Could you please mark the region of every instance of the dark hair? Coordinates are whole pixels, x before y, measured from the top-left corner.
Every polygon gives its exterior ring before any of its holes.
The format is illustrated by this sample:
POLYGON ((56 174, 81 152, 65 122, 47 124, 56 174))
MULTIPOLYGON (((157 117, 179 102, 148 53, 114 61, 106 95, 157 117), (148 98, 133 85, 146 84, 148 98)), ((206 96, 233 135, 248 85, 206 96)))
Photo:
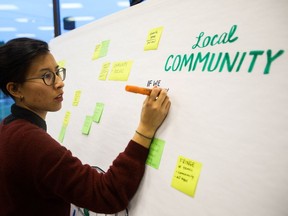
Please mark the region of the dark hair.
POLYGON ((0 87, 4 94, 11 96, 6 88, 7 83, 12 82, 18 83, 22 83, 25 81, 26 75, 31 65, 33 60, 37 57, 41 55, 47 54, 49 50, 48 44, 44 41, 28 38, 17 38, 9 41, 5 44, 0 47, 0 87))

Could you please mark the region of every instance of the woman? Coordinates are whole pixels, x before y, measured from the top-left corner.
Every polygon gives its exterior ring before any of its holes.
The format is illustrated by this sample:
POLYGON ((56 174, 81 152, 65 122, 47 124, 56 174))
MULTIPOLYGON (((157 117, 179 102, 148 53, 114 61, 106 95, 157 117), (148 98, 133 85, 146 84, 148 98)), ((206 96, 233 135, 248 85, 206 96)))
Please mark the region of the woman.
POLYGON ((70 203, 93 211, 109 214, 121 211, 126 208, 137 189, 144 173, 145 163, 153 136, 166 117, 170 108, 171 103, 166 90, 155 87, 149 96, 144 100, 139 124, 134 135, 123 152, 119 154, 105 174, 100 174, 88 165, 83 165, 78 158, 72 156, 71 152, 61 145, 46 133, 46 126, 45 119, 47 112, 58 111, 61 107, 66 70, 58 66, 53 56, 50 52, 47 43, 39 40, 24 38, 18 38, 8 42, 0 48, 0 86, 2 91, 13 98, 15 102, 11 108, 11 115, 4 119, 0 126, 0 214, 4 216, 9 215, 45 215, 62 216, 70 214, 70 203))

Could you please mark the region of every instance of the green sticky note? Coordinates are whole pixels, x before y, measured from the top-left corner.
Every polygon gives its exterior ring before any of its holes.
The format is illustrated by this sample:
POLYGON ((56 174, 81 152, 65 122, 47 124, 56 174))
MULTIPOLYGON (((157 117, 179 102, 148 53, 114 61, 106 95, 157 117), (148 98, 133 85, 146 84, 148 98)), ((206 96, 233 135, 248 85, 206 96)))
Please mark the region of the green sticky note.
POLYGON ((58 141, 62 143, 64 139, 66 131, 67 125, 65 125, 63 124, 61 128, 61 129, 60 133, 58 137, 58 141))
POLYGON ((165 142, 165 141, 160 139, 154 138, 151 144, 149 151, 148 157, 146 161, 146 164, 156 169, 158 169, 160 164, 164 148, 165 142))
POLYGON ((93 120, 92 116, 86 116, 82 129, 82 134, 88 135, 90 131, 93 120))
POLYGON ((100 54, 99 52, 99 57, 103 57, 107 55, 109 45, 110 41, 111 40, 104 40, 106 41, 102 41, 101 45, 100 54))
POLYGON ((96 103, 96 108, 95 106, 93 117, 93 121, 99 123, 101 118, 104 107, 104 104, 102 103, 96 103))
POLYGON ((163 31, 163 27, 157 27, 159 28, 155 28, 149 31, 144 49, 145 51, 148 50, 154 50, 158 49, 159 42, 163 31))
POLYGON ((111 72, 109 76, 109 80, 120 81, 127 81, 129 76, 132 65, 132 61, 120 61, 122 62, 117 62, 113 63, 111 72))
POLYGON ((102 64, 102 68, 98 78, 99 80, 103 80, 105 81, 107 77, 110 67, 111 62, 110 64, 110 62, 107 62, 102 64))
POLYGON ((189 159, 182 156, 179 156, 172 181, 171 186, 176 189, 192 197, 194 197, 200 174, 202 166, 202 164, 201 163, 194 160, 189 159))

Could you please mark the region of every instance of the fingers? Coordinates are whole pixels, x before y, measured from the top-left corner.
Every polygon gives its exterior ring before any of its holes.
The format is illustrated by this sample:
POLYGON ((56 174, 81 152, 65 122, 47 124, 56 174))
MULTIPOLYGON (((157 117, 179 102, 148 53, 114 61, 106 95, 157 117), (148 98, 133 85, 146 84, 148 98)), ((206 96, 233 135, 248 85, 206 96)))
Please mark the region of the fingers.
POLYGON ((154 101, 158 99, 160 97, 161 93, 163 98, 166 94, 167 96, 167 90, 165 89, 160 88, 156 86, 155 85, 152 89, 151 93, 150 94, 149 99, 154 101))
POLYGON ((169 111, 171 103, 169 98, 167 94, 167 90, 166 89, 162 89, 158 87, 154 87, 152 90, 150 95, 146 97, 146 98, 143 104, 140 121, 139 128, 140 132, 143 132, 146 136, 151 135, 151 138, 163 122, 165 119, 169 111))
POLYGON ((162 89, 157 87, 154 87, 152 90, 150 95, 148 99, 150 102, 154 102, 160 105, 165 107, 168 106, 169 108, 170 100, 167 94, 168 91, 166 89, 162 89))
POLYGON ((153 101, 157 100, 162 89, 157 87, 158 86, 154 86, 151 92, 149 97, 149 101, 153 101))

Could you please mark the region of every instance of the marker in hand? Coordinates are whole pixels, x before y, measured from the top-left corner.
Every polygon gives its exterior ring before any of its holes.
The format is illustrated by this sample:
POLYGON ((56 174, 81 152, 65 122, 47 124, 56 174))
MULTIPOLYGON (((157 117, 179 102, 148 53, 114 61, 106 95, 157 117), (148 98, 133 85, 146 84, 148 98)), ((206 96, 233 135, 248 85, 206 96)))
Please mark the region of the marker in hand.
MULTIPOLYGON (((152 90, 153 89, 141 87, 129 85, 126 85, 125 90, 129 92, 141 94, 150 96, 150 94, 152 90)), ((170 88, 166 89, 168 91, 169 89, 170 88)))
POLYGON ((126 85, 125 90, 129 92, 136 93, 140 94, 147 95, 149 96, 152 90, 152 89, 141 87, 136 86, 126 85))

